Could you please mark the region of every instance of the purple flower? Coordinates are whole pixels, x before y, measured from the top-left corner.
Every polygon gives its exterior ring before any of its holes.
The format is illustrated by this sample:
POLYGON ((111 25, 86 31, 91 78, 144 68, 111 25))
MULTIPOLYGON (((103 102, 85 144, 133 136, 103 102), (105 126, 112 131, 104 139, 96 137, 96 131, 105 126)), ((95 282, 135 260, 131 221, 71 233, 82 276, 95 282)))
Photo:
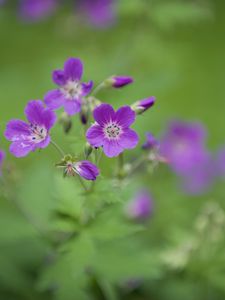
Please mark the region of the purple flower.
POLYGON ((53 80, 59 87, 58 89, 50 91, 46 94, 44 100, 46 104, 49 108, 54 110, 64 106, 65 112, 69 115, 73 115, 81 111, 82 98, 91 92, 93 84, 92 80, 87 83, 81 83, 80 81, 82 76, 83 70, 83 65, 80 59, 76 58, 70 58, 65 62, 63 70, 55 70, 52 75, 53 80))
POLYGON ((218 152, 216 161, 217 169, 217 175, 220 176, 225 176, 225 147, 223 148, 218 152))
POLYGON ((185 192, 189 194, 196 195, 202 194, 209 189, 209 188, 213 183, 216 176, 216 172, 215 165, 214 161, 211 155, 207 153, 205 153, 205 158, 200 162, 193 166, 191 170, 189 170, 186 174, 181 177, 182 185, 185 192))
POLYGON ((78 175, 86 179, 87 180, 96 180, 96 179, 99 174, 99 170, 96 165, 95 165, 89 161, 86 160, 82 161, 78 161, 70 155, 66 155, 61 162, 56 165, 56 166, 65 168, 64 169, 64 175, 67 176, 73 176, 78 175))
POLYGON ((19 157, 23 157, 27 155, 30 151, 34 151, 38 148, 43 148, 47 147, 50 141, 49 130, 54 124, 56 120, 56 115, 52 111, 47 108, 45 108, 43 102, 39 100, 35 100, 28 102, 28 103, 25 109, 25 114, 27 118, 29 123, 27 123, 21 120, 11 120, 8 124, 5 132, 5 136, 8 140, 12 142, 10 147, 10 151, 14 156, 19 157))
POLYGON ((112 86, 116 88, 120 88, 125 86, 131 83, 133 83, 133 79, 132 77, 124 76, 112 76, 110 79, 112 83, 112 86))
POLYGON ((2 166, 5 159, 5 152, 1 150, 0 151, 0 177, 2 173, 2 166))
POLYGON ((53 13, 57 5, 57 1, 55 0, 21 0, 20 13, 21 17, 26 20, 29 21, 37 21, 39 20, 47 17, 53 13))
POLYGON ((112 24, 115 18, 114 7, 114 0, 79 0, 78 2, 78 6, 77 8, 80 14, 84 16, 90 24, 95 26, 98 27, 104 27, 108 26, 112 24))
POLYGON ((137 144, 139 139, 135 131, 134 131, 128 127, 135 121, 135 114, 129 106, 124 106, 120 108, 115 112, 110 104, 102 104, 95 108, 93 115, 96 123, 89 128, 86 134, 86 137, 89 143, 94 147, 103 147, 103 150, 107 157, 112 157, 117 156, 126 149, 130 149, 134 148, 137 144))
POLYGON ((161 149, 161 154, 166 157, 173 170, 179 174, 185 174, 193 169, 197 165, 202 163, 205 159, 206 152, 205 147, 205 140, 206 134, 204 129, 201 124, 195 123, 187 123, 180 121, 173 121, 169 124, 168 128, 161 141, 160 147, 161 149))
POLYGON ((141 100, 140 100, 136 102, 131 106, 132 108, 136 113, 137 114, 141 114, 147 110, 154 105, 154 104, 156 100, 154 96, 151 96, 151 97, 141 100))
POLYGON ((133 219, 144 220, 148 218, 152 212, 153 208, 153 204, 152 199, 150 195, 146 190, 142 190, 137 194, 133 200, 129 202, 125 209, 126 215, 131 219, 133 219))

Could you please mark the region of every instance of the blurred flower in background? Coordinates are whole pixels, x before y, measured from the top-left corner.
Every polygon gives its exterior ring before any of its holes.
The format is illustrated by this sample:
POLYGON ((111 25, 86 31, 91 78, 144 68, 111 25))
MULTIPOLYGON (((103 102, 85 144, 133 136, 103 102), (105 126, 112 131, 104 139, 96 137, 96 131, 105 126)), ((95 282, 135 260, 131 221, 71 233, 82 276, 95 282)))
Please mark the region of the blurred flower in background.
POLYGON ((115 1, 113 0, 79 0, 76 8, 78 13, 79 14, 84 17, 85 20, 92 25, 96 26, 97 27, 106 27, 113 24, 115 20, 115 1))
POLYGON ((134 199, 129 202, 125 208, 125 212, 126 216, 130 219, 143 221, 144 220, 148 219, 151 214, 152 214, 153 208, 153 203, 152 198, 148 192, 149 191, 143 190, 142 190, 138 192, 134 199))
POLYGON ((168 128, 161 141, 161 154, 166 157, 171 167, 182 179, 182 185, 186 192, 193 194, 198 194, 204 192, 207 187, 214 181, 215 175, 215 163, 205 144, 206 140, 206 132, 203 126, 198 123, 191 123, 180 121, 173 121, 169 124, 168 128))
POLYGON ((48 17, 54 13, 57 6, 57 1, 55 0, 21 0, 20 5, 20 15, 22 19, 33 22, 38 21, 44 19, 48 17))
POLYGON ((188 123, 181 121, 172 121, 168 126, 168 128, 161 141, 161 152, 168 160, 171 166, 176 173, 185 175, 190 171, 198 164, 202 163, 205 159, 206 152, 205 147, 206 132, 202 125, 197 123, 188 123))

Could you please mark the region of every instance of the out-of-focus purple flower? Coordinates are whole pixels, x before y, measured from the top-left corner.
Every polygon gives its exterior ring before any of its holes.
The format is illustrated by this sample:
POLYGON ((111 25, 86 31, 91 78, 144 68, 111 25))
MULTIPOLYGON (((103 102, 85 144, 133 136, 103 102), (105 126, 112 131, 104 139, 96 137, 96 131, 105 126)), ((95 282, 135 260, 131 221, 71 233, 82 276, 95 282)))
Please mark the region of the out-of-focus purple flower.
POLYGON ((5 159, 5 152, 2 150, 0 150, 0 177, 2 174, 2 166, 5 159))
POLYGON ((169 125, 166 132, 161 140, 160 147, 162 156, 166 157, 169 163, 176 173, 181 174, 185 174, 193 169, 195 166, 200 164, 205 161, 206 150, 205 149, 205 140, 206 134, 203 126, 197 123, 188 123, 180 121, 172 121, 169 125))
POLYGON ((5 4, 6 0, 0 0, 0 6, 5 4))
POLYGON ((135 114, 141 114, 153 106, 156 100, 157 99, 153 96, 150 97, 145 99, 140 100, 131 105, 132 109, 137 113, 135 114))
POLYGON ((65 62, 63 70, 55 70, 52 75, 53 80, 59 87, 58 89, 50 91, 45 95, 44 100, 46 104, 49 108, 54 110, 64 106, 65 112, 69 115, 73 115, 81 111, 82 98, 91 92, 93 84, 92 80, 87 83, 81 83, 81 79, 83 72, 83 65, 80 59, 76 58, 70 58, 65 62))
POLYGON ((107 157, 112 157, 117 156, 126 149, 130 149, 134 148, 137 144, 139 139, 136 132, 129 128, 131 124, 133 124, 135 120, 135 114, 129 106, 124 106, 120 108, 115 112, 111 105, 107 104, 101 104, 100 106, 96 107, 93 113, 94 118, 96 123, 89 128, 86 134, 86 137, 89 143, 94 147, 103 147, 103 150, 107 157))
POLYGON ((20 9, 20 14, 23 19, 29 21, 38 21, 47 17, 52 14, 55 10, 57 5, 57 0, 21 0, 20 9))
POLYGON ((225 147, 223 148, 218 152, 216 160, 217 170, 217 175, 220 176, 225 176, 225 147))
POLYGON ((144 220, 148 218, 152 212, 153 208, 153 204, 152 199, 150 195, 146 190, 142 190, 136 195, 134 199, 129 202, 126 207, 125 210, 126 215, 131 219, 138 220, 144 220))
POLYGON ((115 18, 114 3, 115 5, 114 0, 79 0, 77 6, 78 13, 84 17, 90 24, 95 26, 98 27, 105 27, 109 26, 114 23, 115 18))
POLYGON ((116 88, 120 88, 132 83, 133 83, 133 78, 128 76, 113 76, 108 80, 110 80, 113 87, 116 88))
POLYGON ((89 161, 86 160, 82 161, 78 161, 70 155, 66 155, 61 162, 56 165, 56 166, 61 167, 64 169, 64 175, 67 176, 74 176, 78 175, 82 177, 87 180, 96 180, 96 179, 99 174, 99 170, 96 165, 95 165, 89 161))
POLYGON ((9 121, 6 128, 5 137, 13 143, 10 146, 10 151, 14 156, 19 157, 23 157, 27 155, 30 151, 34 151, 39 148, 43 148, 47 147, 50 141, 49 131, 54 124, 56 120, 56 115, 49 109, 44 107, 44 103, 39 100, 33 100, 27 103, 25 110, 25 114, 29 123, 17 119, 9 121))
POLYGON ((183 188, 186 193, 196 195, 201 194, 208 190, 212 185, 216 176, 216 173, 215 162, 211 155, 209 153, 205 153, 205 158, 200 162, 193 166, 191 170, 181 177, 182 184, 183 188))

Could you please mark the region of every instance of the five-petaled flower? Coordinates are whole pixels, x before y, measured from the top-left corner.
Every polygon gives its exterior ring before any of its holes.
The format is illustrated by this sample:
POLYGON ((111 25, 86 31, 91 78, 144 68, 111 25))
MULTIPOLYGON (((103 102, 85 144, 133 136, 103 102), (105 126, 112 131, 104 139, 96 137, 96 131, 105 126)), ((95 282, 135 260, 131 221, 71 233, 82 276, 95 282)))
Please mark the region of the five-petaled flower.
POLYGON ((65 112, 69 115, 73 115, 81 111, 82 98, 91 92, 93 84, 92 80, 86 83, 81 83, 81 79, 83 71, 83 65, 80 59, 76 58, 70 58, 65 62, 63 70, 57 70, 53 71, 52 77, 53 81, 60 87, 58 89, 49 91, 45 96, 44 100, 46 104, 49 108, 54 110, 64 106, 65 112))
POLYGON ((50 142, 49 130, 54 124, 56 120, 56 114, 49 109, 44 107, 44 103, 39 100, 33 100, 27 103, 25 110, 25 114, 29 123, 17 119, 9 121, 6 128, 5 137, 13 143, 10 146, 10 152, 17 157, 23 157, 27 155, 30 151, 34 151, 38 148, 43 148, 47 147, 50 142))
POLYGON ((78 175, 86 179, 87 180, 92 180, 92 181, 96 180, 96 179, 99 174, 99 170, 96 165, 87 160, 79 161, 78 161, 70 155, 66 155, 61 162, 56 165, 56 166, 61 167, 63 167, 65 176, 73 176, 78 175))
POLYGON ((103 150, 107 157, 112 157, 117 156, 126 149, 130 149, 134 148, 137 144, 139 139, 137 133, 133 130, 129 128, 131 124, 135 122, 135 114, 133 110, 128 106, 124 106, 120 108, 115 112, 111 105, 107 104, 101 104, 100 106, 96 107, 93 113, 94 118, 96 123, 91 126, 86 133, 86 137, 89 143, 94 147, 103 147, 103 150))

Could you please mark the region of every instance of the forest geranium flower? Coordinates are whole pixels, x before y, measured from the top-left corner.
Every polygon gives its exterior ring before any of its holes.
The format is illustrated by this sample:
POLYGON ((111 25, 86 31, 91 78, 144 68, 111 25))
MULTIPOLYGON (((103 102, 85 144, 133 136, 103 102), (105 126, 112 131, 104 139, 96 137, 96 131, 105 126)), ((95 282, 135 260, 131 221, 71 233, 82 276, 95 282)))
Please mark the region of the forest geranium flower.
POLYGON ((96 107, 93 113, 94 118, 96 123, 89 128, 86 134, 86 137, 89 143, 94 147, 103 147, 103 150, 107 157, 112 157, 117 156, 126 149, 130 149, 134 148, 137 144, 139 139, 137 133, 133 130, 129 128, 131 124, 133 124, 135 120, 135 114, 129 106, 124 106, 120 108, 115 112, 111 105, 107 104, 101 104, 100 106, 96 107))
POLYGON ((56 165, 59 167, 63 167, 64 169, 64 175, 67 176, 73 176, 78 175, 82 177, 87 180, 96 180, 96 179, 99 174, 99 170, 96 165, 95 165, 89 161, 86 160, 82 161, 76 161, 72 156, 68 155, 64 157, 64 159, 58 164, 56 165))
POLYGON ((47 17, 53 13, 57 5, 57 4, 56 0, 22 0, 21 3, 20 9, 20 13, 22 18, 28 21, 37 21, 39 20, 47 17))
POLYGON ((59 87, 58 89, 50 91, 45 95, 44 100, 48 107, 54 110, 59 108, 64 107, 66 114, 73 115, 81 111, 82 98, 91 92, 93 84, 92 80, 87 83, 83 83, 80 81, 82 76, 83 70, 83 65, 80 59, 76 58, 70 58, 65 62, 63 70, 55 70, 52 76, 53 80, 59 87))
POLYGON ((152 212, 153 206, 153 204, 152 199, 150 195, 146 190, 141 190, 135 197, 135 198, 128 203, 125 209, 126 214, 129 218, 134 219, 144 220, 148 218, 152 212))
POLYGON ((156 100, 154 96, 151 96, 151 97, 144 99, 140 100, 136 102, 131 106, 134 111, 138 114, 141 114, 147 110, 154 105, 154 104, 156 100))
POLYGON ((2 167, 5 157, 5 152, 2 150, 0 150, 0 177, 2 173, 2 167))
POLYGON ((174 171, 180 174, 185 174, 191 170, 197 165, 202 163, 205 159, 206 152, 205 147, 205 140, 206 134, 204 129, 201 124, 195 123, 188 123, 180 121, 172 121, 169 125, 167 131, 161 140, 160 146, 162 155, 166 157, 174 171))
POLYGON ((50 141, 49 131, 56 121, 56 117, 55 113, 48 109, 44 107, 44 103, 39 100, 33 100, 27 103, 25 110, 25 114, 29 123, 27 123, 21 120, 11 120, 7 125, 5 133, 5 137, 13 143, 10 146, 10 152, 17 157, 22 157, 27 155, 30 151, 34 151, 39 148, 43 148, 47 147, 50 141))

